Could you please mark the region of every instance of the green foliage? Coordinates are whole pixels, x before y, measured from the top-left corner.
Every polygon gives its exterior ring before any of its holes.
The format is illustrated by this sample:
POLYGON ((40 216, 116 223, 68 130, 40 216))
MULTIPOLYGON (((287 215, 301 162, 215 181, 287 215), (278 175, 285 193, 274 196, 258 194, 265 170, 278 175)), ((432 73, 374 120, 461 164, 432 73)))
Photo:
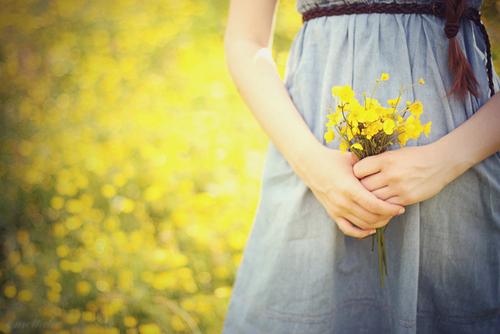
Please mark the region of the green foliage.
MULTIPOLYGON (((3 1, 0 10, 0 97, 1 101, 0 208, 2 248, 1 277, 0 331, 9 332, 30 325, 38 332, 183 333, 220 333, 235 273, 257 203, 260 174, 267 140, 242 104, 226 71, 222 45, 228 4, 216 1, 42 1, 21 1, 3 1)), ((284 32, 298 29, 301 19, 289 9, 294 5, 286 2, 280 6, 282 21, 276 44, 282 72, 285 51, 293 34, 284 32)))

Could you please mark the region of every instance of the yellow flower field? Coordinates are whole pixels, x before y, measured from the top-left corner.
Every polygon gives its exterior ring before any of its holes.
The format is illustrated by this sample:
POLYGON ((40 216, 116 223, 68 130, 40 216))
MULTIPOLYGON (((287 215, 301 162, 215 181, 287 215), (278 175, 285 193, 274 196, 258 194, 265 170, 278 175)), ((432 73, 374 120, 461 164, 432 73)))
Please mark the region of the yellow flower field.
MULTIPOLYGON (((3 0, 0 5, 0 236, 1 240, 0 273, 0 333, 72 333, 220 333, 236 271, 258 201, 261 170, 268 140, 241 101, 227 73, 222 46, 228 2, 211 0, 119 0, 101 1, 79 0, 3 0)), ((282 75, 289 45, 302 23, 292 0, 280 3, 274 54, 282 75)), ((499 52, 499 22, 490 20, 489 25, 497 69, 499 52)), ((498 17, 497 7, 488 3, 485 16, 498 17)))

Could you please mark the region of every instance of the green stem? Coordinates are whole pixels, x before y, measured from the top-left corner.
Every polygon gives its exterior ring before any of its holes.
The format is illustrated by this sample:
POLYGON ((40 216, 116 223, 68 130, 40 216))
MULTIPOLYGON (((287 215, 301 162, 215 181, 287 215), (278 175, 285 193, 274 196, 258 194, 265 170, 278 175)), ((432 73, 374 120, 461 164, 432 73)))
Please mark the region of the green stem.
POLYGON ((380 228, 381 232, 381 245, 383 257, 383 262, 385 269, 385 274, 387 277, 387 262, 386 257, 385 246, 384 229, 382 228, 380 228))
POLYGON ((380 276, 381 280, 381 284, 382 288, 384 286, 383 281, 383 261, 381 245, 381 234, 382 230, 381 228, 377 228, 376 231, 378 247, 379 261, 380 276))

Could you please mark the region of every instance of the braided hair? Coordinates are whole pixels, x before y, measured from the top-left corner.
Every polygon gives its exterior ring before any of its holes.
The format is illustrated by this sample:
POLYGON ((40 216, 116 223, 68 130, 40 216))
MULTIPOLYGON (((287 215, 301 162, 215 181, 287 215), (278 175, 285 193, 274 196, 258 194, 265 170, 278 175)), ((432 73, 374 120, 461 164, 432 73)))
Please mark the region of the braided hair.
POLYGON ((474 74, 471 66, 460 47, 459 43, 456 36, 460 28, 459 19, 468 8, 466 0, 446 0, 446 5, 445 12, 447 21, 444 29, 446 34, 449 39, 449 46, 448 63, 455 76, 455 82, 451 90, 447 96, 455 94, 461 99, 464 99, 468 91, 477 98, 481 97, 481 93, 477 90, 478 82, 474 74))

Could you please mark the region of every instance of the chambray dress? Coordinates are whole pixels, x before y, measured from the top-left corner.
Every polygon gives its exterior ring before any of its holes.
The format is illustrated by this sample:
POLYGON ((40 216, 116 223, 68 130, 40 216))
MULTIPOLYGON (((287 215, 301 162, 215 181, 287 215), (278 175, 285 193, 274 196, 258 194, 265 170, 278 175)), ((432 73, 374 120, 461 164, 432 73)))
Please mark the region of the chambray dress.
MULTIPOLYGON (((500 333, 500 151, 494 154, 461 175, 435 196, 423 202, 406 207, 406 213, 391 220, 385 232, 388 273, 381 288, 377 250, 371 253, 372 239, 359 240, 344 235, 306 185, 294 172, 276 147, 270 143, 263 173, 261 199, 235 282, 223 330, 223 334, 339 333, 500 333)), ((433 121, 430 136, 408 141, 407 146, 424 145, 435 141, 456 128, 474 114, 489 99, 484 37, 472 21, 460 20, 461 28, 457 38, 479 82, 483 98, 468 96, 464 102, 445 97, 452 86, 453 76, 447 65, 448 40, 443 31, 445 19, 429 15, 405 14, 361 14, 318 18, 306 22, 297 34, 290 51, 285 78, 285 83, 295 104, 316 138, 322 143, 329 105, 334 104, 330 88, 339 85, 351 85, 360 101, 363 92, 372 93, 375 79, 388 72, 390 77, 377 92, 376 98, 383 103, 391 98, 395 98, 402 83, 407 86, 424 78, 425 84, 411 89, 403 96, 403 101, 417 99, 423 103, 422 124, 433 121)), ((330 1, 299 0, 296 7, 301 14, 311 8, 337 3, 350 3, 363 0, 330 1)), ((468 6, 479 8, 482 0, 473 0, 468 6)), ((425 0, 404 0, 399 2, 430 3, 425 0)), ((495 91, 499 90, 499 79, 494 74, 495 91)), ((338 142, 330 142, 329 147, 338 148, 338 142)))

